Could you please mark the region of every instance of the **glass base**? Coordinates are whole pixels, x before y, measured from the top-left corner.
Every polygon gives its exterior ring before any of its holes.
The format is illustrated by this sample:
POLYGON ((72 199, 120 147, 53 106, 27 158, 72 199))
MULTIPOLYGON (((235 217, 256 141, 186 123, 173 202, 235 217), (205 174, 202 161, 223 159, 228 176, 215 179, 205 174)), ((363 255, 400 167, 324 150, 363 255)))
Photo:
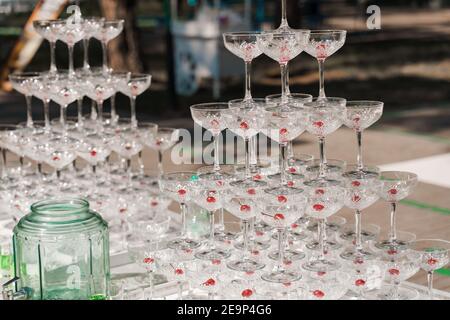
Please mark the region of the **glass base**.
POLYGON ((237 187, 240 189, 260 188, 268 186, 267 185, 267 183, 265 181, 249 179, 244 179, 246 180, 240 180, 231 182, 230 185, 232 187, 237 187))
MULTIPOLYGON (((364 230, 361 230, 361 237, 363 242, 364 242, 376 239, 377 235, 375 233, 364 230)), ((344 240, 349 241, 353 241, 355 238, 355 232, 353 231, 349 231, 341 233, 339 237, 344 240)))
POLYGON ((229 170, 225 170, 221 167, 220 170, 214 170, 214 166, 205 166, 200 168, 199 168, 197 172, 199 180, 200 179, 205 180, 209 180, 213 181, 218 180, 229 180, 235 177, 234 173, 230 172, 229 170))
POLYGON ((353 247, 347 249, 339 255, 342 259, 347 260, 354 261, 358 259, 369 260, 375 259, 377 256, 373 253, 369 251, 363 249, 359 251, 358 251, 353 247))
POLYGON ((196 258, 202 260, 213 260, 217 259, 220 260, 225 259, 231 256, 231 254, 229 251, 220 249, 218 248, 214 248, 212 249, 205 249, 198 251, 195 255, 196 258))
POLYGON ((200 246, 200 242, 187 238, 181 238, 179 239, 175 239, 169 242, 168 242, 167 246, 172 249, 194 249, 199 247, 200 246))
MULTIPOLYGON (((329 240, 327 240, 325 245, 327 249, 332 251, 340 249, 342 246, 342 245, 336 242, 329 240)), ((315 251, 320 250, 320 243, 317 241, 313 241, 306 244, 306 248, 310 250, 314 250, 315 251)))
POLYGON ((239 234, 225 231, 216 231, 214 237, 217 241, 231 241, 237 239, 239 236, 239 234))
POLYGON ((264 232, 268 232, 273 230, 274 228, 268 224, 261 220, 254 224, 256 225, 254 226, 255 230, 258 230, 264 232))
MULTIPOLYGON (((295 241, 300 241, 305 239, 309 236, 304 232, 296 232, 291 230, 289 231, 288 232, 288 238, 295 241)), ((272 236, 272 237, 274 240, 278 240, 278 233, 274 233, 272 236)))
POLYGON ((339 263, 337 261, 324 259, 325 260, 315 259, 317 260, 312 260, 307 262, 302 265, 302 268, 308 271, 319 272, 328 272, 337 270, 341 267, 339 263))
POLYGON ((274 271, 262 274, 261 278, 266 281, 269 282, 277 283, 281 283, 285 284, 300 280, 302 276, 298 273, 294 271, 288 271, 283 269, 279 269, 274 271))
POLYGON ((398 287, 395 291, 394 285, 386 284, 381 289, 366 296, 369 298, 380 300, 413 300, 418 298, 419 294, 417 290, 410 288, 398 287))
POLYGON ((227 263, 227 267, 233 270, 245 272, 253 272, 257 270, 263 269, 265 266, 265 264, 263 264, 257 261, 251 259, 245 258, 241 260, 234 260, 227 263))
POLYGON ((341 185, 341 182, 337 180, 330 179, 324 178, 316 178, 318 179, 309 180, 304 182, 305 185, 312 188, 324 188, 328 187, 337 186, 341 185))
POLYGON ((368 168, 369 167, 364 167, 362 170, 348 171, 344 173, 345 175, 345 177, 352 179, 373 179, 378 177, 379 176, 379 172, 373 171, 368 168))
MULTIPOLYGON (((286 249, 284 255, 285 261, 295 261, 303 259, 306 256, 303 252, 292 249, 286 249)), ((270 252, 268 256, 270 259, 277 260, 278 262, 279 253, 278 251, 273 251, 275 252, 270 252)))
MULTIPOLYGON (((251 249, 252 250, 257 250, 259 251, 268 249, 270 246, 271 245, 270 242, 263 242, 255 241, 249 246, 251 249)), ((244 246, 243 242, 239 242, 235 244, 235 248, 239 249, 240 250, 244 250, 244 246)))

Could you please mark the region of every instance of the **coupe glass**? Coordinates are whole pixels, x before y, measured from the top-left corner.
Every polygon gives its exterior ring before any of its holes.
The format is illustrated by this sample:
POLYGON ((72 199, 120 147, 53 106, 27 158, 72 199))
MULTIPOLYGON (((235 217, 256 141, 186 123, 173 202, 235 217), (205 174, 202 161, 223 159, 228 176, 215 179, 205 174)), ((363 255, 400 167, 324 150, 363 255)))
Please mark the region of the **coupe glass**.
POLYGON ((83 38, 83 47, 84 51, 83 60, 83 69, 86 73, 90 71, 89 58, 89 40, 96 34, 97 30, 101 29, 105 19, 101 17, 86 17, 82 19, 84 37, 83 38))
POLYGON ((56 42, 59 38, 59 30, 66 24, 66 20, 34 20, 33 23, 34 30, 41 36, 49 42, 50 46, 50 59, 51 57, 49 73, 56 73, 57 69, 55 61, 55 50, 56 42))
POLYGON ((357 162, 358 166, 356 171, 361 174, 372 175, 377 176, 379 172, 373 172, 364 170, 364 167, 362 155, 362 132, 373 124, 380 119, 383 111, 383 102, 373 101, 347 101, 346 106, 347 111, 344 120, 344 124, 348 127, 352 129, 356 132, 358 148, 357 162))
POLYGON ((331 274, 326 280, 319 278, 315 278, 308 281, 309 293, 310 294, 306 296, 308 300, 338 300, 342 298, 347 292, 350 286, 350 275, 342 271, 338 271, 331 274))
POLYGON ((193 187, 198 179, 196 172, 174 172, 162 175, 159 181, 161 191, 171 198, 179 203, 181 215, 181 226, 180 235, 175 239, 168 243, 168 248, 179 249, 193 249, 199 247, 200 243, 188 237, 187 232, 186 218, 187 212, 187 205, 193 196, 193 187))
MULTIPOLYGON (((354 260, 358 258, 371 259, 375 258, 375 254, 363 249, 361 228, 362 224, 361 219, 361 211, 374 204, 379 199, 378 190, 380 186, 380 182, 377 177, 373 177, 365 175, 359 178, 352 175, 353 170, 358 169, 360 165, 356 165, 346 167, 351 170, 343 174, 344 180, 344 187, 346 190, 344 202, 348 208, 355 210, 355 244, 353 247, 346 250, 340 255, 343 259, 354 260)), ((380 170, 376 167, 369 167, 370 172, 376 173, 380 170)))
POLYGON ((413 261, 417 261, 419 264, 421 269, 427 272, 428 290, 428 297, 430 300, 434 300, 433 289, 433 275, 435 270, 445 267, 449 262, 450 242, 445 240, 437 239, 422 239, 414 241, 411 245, 412 252, 410 258, 413 261))
POLYGON ((44 111, 45 130, 49 132, 51 128, 50 124, 50 120, 49 105, 52 97, 51 92, 52 82, 57 81, 58 77, 51 73, 41 73, 38 77, 34 78, 31 83, 31 91, 34 96, 39 99, 43 101, 44 111))
POLYGON ((401 246, 405 244, 401 240, 397 238, 396 225, 396 210, 398 202, 409 195, 417 184, 418 178, 416 174, 408 172, 396 171, 382 171, 380 174, 380 179, 381 183, 378 190, 378 194, 380 198, 388 202, 391 206, 389 239, 380 241, 375 245, 381 249, 383 246, 393 246, 397 245, 401 246))
POLYGON ((203 103, 201 104, 197 104, 190 107, 192 117, 195 123, 209 131, 212 135, 214 146, 214 163, 212 171, 202 173, 202 177, 216 180, 220 180, 224 177, 228 176, 227 172, 222 171, 220 165, 219 143, 220 139, 218 137, 222 130, 226 129, 228 124, 226 115, 230 112, 228 103, 203 103))
POLYGON ((31 101, 33 93, 33 88, 32 84, 34 80, 40 76, 40 74, 36 72, 22 72, 18 73, 14 73, 9 75, 9 79, 11 83, 13 88, 25 96, 26 100, 27 112, 27 127, 31 128, 33 125, 32 112, 32 108, 31 101))
POLYGON ((64 144, 59 142, 54 142, 50 141, 45 150, 46 156, 44 162, 51 167, 55 169, 56 175, 58 181, 58 185, 57 189, 59 192, 68 191, 68 192, 72 191, 70 186, 65 184, 61 178, 61 171, 66 167, 73 163, 77 156, 75 150, 73 146, 64 144))
POLYGON ((336 270, 341 266, 336 260, 330 259, 326 256, 327 252, 325 236, 326 230, 326 219, 334 214, 342 208, 344 204, 344 200, 345 190, 340 182, 333 180, 328 180, 320 182, 312 180, 304 183, 308 188, 308 202, 306 208, 306 214, 309 216, 318 220, 318 236, 320 248, 319 256, 317 258, 313 257, 307 262, 303 264, 303 268, 310 271, 319 272, 327 272, 336 270))
POLYGON ((124 20, 103 20, 101 25, 96 28, 93 33, 92 36, 101 42, 102 46, 103 58, 103 69, 104 73, 109 72, 108 61, 107 44, 108 46, 109 41, 115 38, 122 32, 124 25, 124 20))
POLYGON ((152 149, 158 152, 158 177, 160 177, 164 174, 162 161, 163 159, 163 152, 169 149, 179 141, 179 130, 174 128, 161 127, 157 127, 153 132, 151 132, 143 137, 143 143, 152 149))
POLYGON ((288 103, 284 103, 276 106, 270 106, 266 108, 264 114, 266 119, 265 134, 273 140, 279 143, 279 175, 271 176, 268 178, 278 178, 281 183, 280 190, 287 187, 287 175, 288 157, 287 155, 288 143, 297 137, 305 131, 305 125, 307 121, 307 109, 303 108, 302 104, 288 103))
POLYGON ((313 135, 317 136, 319 141, 320 161, 319 173, 318 180, 326 180, 326 169, 327 163, 325 155, 325 137, 340 128, 343 122, 346 110, 345 107, 346 100, 342 98, 328 98, 325 100, 316 100, 310 103, 303 104, 308 114, 306 125, 306 130, 313 135))
POLYGON ((288 79, 287 68, 288 62, 300 54, 305 48, 308 42, 310 31, 308 30, 303 30, 281 31, 276 30, 274 31, 270 31, 262 32, 258 37, 257 44, 262 52, 280 64, 281 73, 282 101, 286 103, 288 94, 288 79))
POLYGON ((245 272, 252 272, 264 268, 265 265, 251 256, 249 243, 250 223, 251 219, 255 218, 259 211, 257 205, 251 197, 242 196, 235 193, 230 189, 226 194, 224 204, 224 208, 234 216, 242 220, 243 228, 243 255, 227 263, 227 265, 230 269, 245 272))
POLYGON ((262 200, 260 206, 261 213, 260 214, 261 219, 266 223, 277 229, 278 235, 278 261, 276 267, 272 270, 263 274, 262 279, 269 282, 282 283, 290 283, 298 280, 301 278, 301 274, 297 271, 288 267, 291 262, 286 260, 284 255, 285 245, 284 239, 287 228, 293 223, 297 221, 299 217, 303 214, 306 201, 294 203, 290 202, 282 203, 274 203, 276 202, 262 200))
POLYGON ((73 59, 74 47, 77 42, 81 41, 84 37, 84 31, 83 24, 78 21, 74 20, 72 24, 70 20, 66 20, 64 24, 59 28, 57 30, 58 35, 58 39, 67 44, 69 52, 69 76, 74 76, 74 63, 73 59))
POLYGON ((116 78, 118 90, 130 98, 131 116, 131 123, 132 127, 137 127, 136 110, 136 98, 150 87, 151 81, 152 76, 148 74, 138 74, 126 73, 128 74, 123 74, 120 78, 116 78))
POLYGON ((346 31, 342 30, 311 30, 309 36, 309 40, 306 45, 304 49, 308 54, 317 59, 319 66, 319 76, 320 80, 319 99, 322 100, 326 98, 325 92, 324 81, 324 64, 326 59, 332 55, 337 51, 344 45, 346 38, 346 31))

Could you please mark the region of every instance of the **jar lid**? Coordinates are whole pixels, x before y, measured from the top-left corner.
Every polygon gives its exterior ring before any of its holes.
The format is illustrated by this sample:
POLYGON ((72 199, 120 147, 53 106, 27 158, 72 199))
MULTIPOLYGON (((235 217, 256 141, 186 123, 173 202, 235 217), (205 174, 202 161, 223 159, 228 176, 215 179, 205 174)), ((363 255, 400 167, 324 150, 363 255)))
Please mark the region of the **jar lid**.
POLYGON ((98 230, 100 227, 107 228, 107 223, 103 220, 99 214, 92 210, 90 210, 88 201, 78 198, 63 198, 61 199, 52 199, 40 201, 31 205, 31 212, 21 218, 14 229, 14 234, 25 236, 36 236, 43 237, 47 236, 56 237, 60 235, 87 233, 98 230))

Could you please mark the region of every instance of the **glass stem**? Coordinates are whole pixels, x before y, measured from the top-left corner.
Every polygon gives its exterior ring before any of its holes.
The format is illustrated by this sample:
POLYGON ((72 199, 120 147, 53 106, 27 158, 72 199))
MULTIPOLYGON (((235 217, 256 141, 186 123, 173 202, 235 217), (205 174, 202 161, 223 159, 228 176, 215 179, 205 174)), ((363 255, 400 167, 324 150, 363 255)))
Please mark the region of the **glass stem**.
POLYGON ((130 100, 131 114, 131 126, 132 128, 136 128, 137 127, 136 110, 136 96, 130 96, 130 100))
POLYGON ((287 163, 289 166, 294 157, 293 142, 294 141, 289 141, 287 144, 287 163))
POLYGON ((32 96, 30 95, 25 95, 27 111, 27 120, 26 125, 28 128, 32 128, 33 127, 32 110, 32 103, 31 105, 32 100, 32 96))
POLYGON ((104 125, 103 120, 103 100, 98 100, 100 101, 97 101, 98 110, 98 114, 97 121, 99 125, 100 131, 101 132, 103 132, 104 125))
POLYGON ((45 99, 43 100, 44 110, 44 123, 45 127, 44 127, 46 131, 50 131, 51 126, 50 124, 50 120, 49 107, 50 99, 45 99))
POLYGON ((80 97, 77 101, 77 112, 78 126, 79 130, 83 125, 83 97, 80 97))
POLYGON ((223 231, 225 230, 224 217, 224 210, 225 209, 221 208, 219 210, 219 222, 220 230, 223 231))
POLYGON ((107 44, 107 42, 106 41, 102 41, 101 44, 102 44, 102 48, 103 64, 103 72, 106 73, 109 71, 108 64, 107 44))
POLYGON ((288 184, 287 183, 286 170, 287 150, 287 143, 280 143, 279 146, 279 158, 280 176, 281 184, 284 185, 288 184))
POLYGON ((320 154, 319 173, 319 178, 325 178, 326 174, 326 166, 325 147, 325 138, 323 137, 319 137, 319 150, 320 154))
POLYGON ((147 300, 153 300, 154 288, 154 276, 152 271, 150 271, 148 272, 149 282, 149 286, 150 284, 149 288, 150 292, 149 295, 149 299, 147 300))
POLYGON ((69 45, 68 47, 69 51, 69 76, 73 76, 74 74, 74 66, 73 55, 74 47, 73 45, 69 45))
POLYGON ((320 86, 319 89, 319 93, 318 100, 322 100, 326 99, 324 84, 324 64, 325 60, 323 59, 318 59, 319 71, 319 82, 320 86))
POLYGON ((158 150, 158 171, 159 179, 163 174, 164 173, 163 166, 163 154, 161 150, 158 150))
POLYGON ((139 175, 142 176, 145 174, 145 167, 144 165, 142 152, 141 150, 138 154, 138 159, 139 171, 139 175))
POLYGON ((219 144, 219 135, 215 135, 213 136, 213 140, 214 146, 213 144, 214 151, 213 149, 214 155, 214 159, 213 170, 216 172, 220 171, 220 163, 219 144))
POLYGON ((252 174, 256 174, 258 171, 258 164, 257 153, 258 149, 257 142, 258 144, 257 135, 255 135, 250 138, 250 170, 252 174))
POLYGON ((83 41, 83 51, 84 55, 83 64, 83 68, 85 71, 89 71, 90 70, 89 59, 88 61, 89 51, 89 40, 88 38, 84 38, 83 41))
POLYGON ((117 122, 116 102, 116 93, 114 93, 111 97, 111 120, 112 124, 116 124, 117 122))
POLYGON ((67 135, 66 118, 67 120, 67 105, 63 105, 61 108, 61 122, 63 135, 67 135))
POLYGON ((2 179, 3 179, 8 177, 7 170, 7 149, 3 148, 1 148, 2 167, 2 179))
POLYGON ((243 226, 243 241, 244 257, 248 257, 249 251, 249 236, 248 238, 249 230, 249 221, 247 220, 242 220, 243 226))
POLYGON ((282 0, 281 3, 281 20, 280 27, 288 27, 287 15, 287 11, 286 0, 282 0))
POLYGON ((97 167, 96 165, 92 165, 92 170, 93 180, 94 190, 96 190, 97 182, 98 184, 97 173, 97 167))
POLYGON ((250 160, 250 142, 248 138, 244 138, 245 150, 245 179, 247 180, 251 179, 250 160))
POLYGON ((434 296, 433 295, 433 275, 434 271, 428 271, 427 274, 428 292, 428 298, 431 300, 433 300, 434 296))
POLYGON ((210 222, 210 233, 209 238, 210 248, 215 248, 215 226, 214 213, 213 211, 209 211, 208 214, 209 214, 210 222))
POLYGON ((287 231, 283 228, 279 228, 278 230, 277 228, 278 238, 278 267, 281 268, 282 268, 284 263, 285 247, 285 242, 284 244, 285 236, 285 231, 287 231))
POLYGON ((251 89, 251 61, 245 61, 245 92, 244 101, 247 101, 252 100, 251 89))
POLYGON ((93 100, 91 102, 91 112, 90 119, 92 120, 96 120, 97 116, 96 106, 96 102, 93 100))
POLYGON ((355 245, 356 251, 361 252, 362 250, 361 230, 361 212, 360 210, 356 210, 355 213, 355 245))
POLYGON ((128 179, 128 184, 127 188, 132 189, 132 175, 131 164, 131 160, 132 159, 128 158, 126 160, 126 168, 128 179))
POLYGON ((182 238, 186 236, 187 232, 186 215, 187 217, 187 205, 184 203, 180 203, 181 219, 181 233, 180 235, 182 238))
POLYGON ((390 225, 390 232, 389 236, 390 242, 395 242, 397 238, 396 235, 396 202, 391 202, 391 206, 390 225))
POLYGON ((325 260, 325 256, 327 252, 326 249, 326 240, 325 236, 326 230, 326 220, 324 219, 320 219, 318 222, 318 226, 319 244, 319 260, 323 261, 325 260))
POLYGON ((357 161, 358 171, 362 171, 363 169, 362 149, 362 131, 358 130, 356 133, 357 137, 358 151, 357 157, 357 161))
POLYGON ((287 89, 288 85, 288 81, 287 74, 288 76, 287 69, 287 63, 282 63, 281 65, 280 63, 281 77, 281 86, 282 90, 281 95, 281 101, 282 103, 286 103, 288 100, 288 94, 287 89))
POLYGON ((52 74, 53 74, 57 73, 57 69, 55 59, 55 51, 56 43, 55 41, 51 41, 49 42, 50 46, 50 68, 49 72, 52 74))

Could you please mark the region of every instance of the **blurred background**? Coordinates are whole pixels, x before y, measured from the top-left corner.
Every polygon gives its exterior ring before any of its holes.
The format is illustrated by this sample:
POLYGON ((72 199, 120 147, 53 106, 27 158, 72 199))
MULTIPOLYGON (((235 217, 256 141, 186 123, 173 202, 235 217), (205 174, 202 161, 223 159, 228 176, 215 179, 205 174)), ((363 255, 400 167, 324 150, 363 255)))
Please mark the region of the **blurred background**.
MULTIPOLYGON (((415 192, 401 203, 398 219, 399 229, 416 233, 418 237, 450 238, 450 0, 287 0, 288 20, 292 28, 325 29, 348 29, 346 45, 327 61, 325 74, 327 95, 342 97, 352 100, 380 100, 385 102, 383 117, 365 133, 364 150, 365 163, 378 165, 383 169, 412 171, 419 175, 420 184, 415 192), (381 29, 368 30, 366 22, 370 15, 365 12, 370 5, 377 5, 381 11, 381 29)), ((151 88, 137 99, 137 119, 155 121, 161 125, 192 129, 194 125, 188 108, 191 104, 212 101, 226 101, 244 96, 244 63, 224 48, 221 34, 226 31, 259 30, 275 28, 280 24, 281 0, 79 0, 83 16, 103 16, 109 19, 122 18, 126 20, 124 32, 109 44, 109 60, 113 69, 152 73, 153 78, 151 88)), ((46 71, 49 66, 49 45, 29 28, 25 33, 23 27, 44 14, 49 18, 67 17, 65 8, 73 2, 62 0, 0 0, 0 123, 18 123, 26 119, 24 96, 12 91, 7 80, 8 74, 17 70, 46 71)), ((318 72, 316 60, 304 53, 290 62, 290 91, 318 95, 318 72)), ((277 63, 262 55, 253 62, 253 97, 260 97, 280 92, 280 71, 277 63)), ((343 127, 327 139, 327 157, 342 159, 354 164, 356 157, 356 140, 352 131, 343 127)), ((381 201, 367 211, 364 222, 380 224, 385 231, 388 223, 388 206, 381 201)), ((295 142, 295 152, 318 155, 317 139, 304 133, 295 142)), ((101 66, 101 47, 98 41, 90 40, 90 66, 101 66)), ((56 59, 58 67, 67 69, 67 45, 57 42, 56 59)), ((437 287, 450 291, 450 269, 440 269, 437 287)), ((118 95, 117 106, 120 116, 129 116, 129 102, 125 96, 118 95)), ((41 101, 33 99, 33 119, 43 119, 41 101)), ((82 67, 82 50, 80 42, 75 49, 75 67, 82 67)), ((52 118, 59 116, 59 106, 51 105, 52 118)), ((352 213, 347 209, 339 213, 352 222, 352 213)), ((425 284, 425 275, 419 274, 414 281, 425 284)), ((76 106, 68 108, 69 115, 75 115, 76 106)), ((91 102, 85 101, 86 114, 91 102)), ((176 168, 167 162, 168 170, 176 168)))

